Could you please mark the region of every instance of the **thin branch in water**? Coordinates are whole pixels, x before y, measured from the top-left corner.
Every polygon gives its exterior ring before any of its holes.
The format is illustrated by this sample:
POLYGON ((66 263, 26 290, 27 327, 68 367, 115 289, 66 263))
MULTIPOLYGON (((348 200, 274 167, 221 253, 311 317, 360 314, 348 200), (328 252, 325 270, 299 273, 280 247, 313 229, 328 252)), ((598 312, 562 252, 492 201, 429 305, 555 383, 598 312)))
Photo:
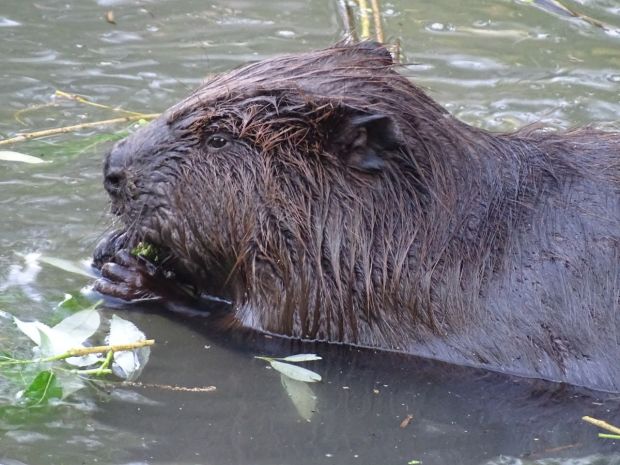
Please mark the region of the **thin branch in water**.
POLYGON ((588 416, 585 416, 581 419, 610 432, 614 434, 620 434, 620 428, 617 427, 606 422, 602 420, 596 419, 592 417, 588 416))
POLYGON ((400 39, 396 38, 398 39, 393 40, 393 43, 386 46, 392 55, 393 58, 396 63, 401 63, 403 62, 403 58, 400 39))
POLYGON ((146 115, 140 112, 136 112, 119 108, 112 107, 94 102, 91 101, 79 95, 65 92, 60 90, 56 90, 54 95, 76 101, 80 103, 107 110, 124 113, 130 116, 143 117, 146 115))
POLYGON ((130 351, 135 349, 154 345, 155 341, 152 339, 148 339, 131 343, 114 345, 97 346, 89 347, 76 348, 68 350, 64 355, 68 355, 68 357, 81 356, 92 354, 113 352, 130 351))
POLYGON ((135 382, 126 381, 122 384, 134 387, 148 388, 152 388, 171 391, 180 392, 213 392, 218 389, 214 386, 193 387, 193 388, 188 387, 171 385, 155 384, 147 384, 135 382))
POLYGON ((608 24, 575 10, 565 5, 559 0, 534 0, 533 4, 544 10, 553 14, 558 14, 562 16, 570 17, 579 19, 595 27, 599 28, 608 33, 618 34, 618 30, 608 24))
POLYGON ((48 102, 48 103, 31 106, 18 110, 13 114, 14 119, 20 124, 27 127, 27 123, 21 119, 21 116, 26 113, 48 107, 56 106, 56 102, 48 102))
POLYGON ((130 116, 92 122, 78 124, 69 126, 19 134, 16 136, 11 138, 0 140, 0 146, 6 145, 49 136, 72 132, 83 129, 136 121, 143 119, 148 120, 154 119, 160 115, 156 113, 151 114, 142 114, 139 116, 130 116))
POLYGON ((355 21, 353 13, 349 4, 346 0, 337 0, 338 13, 341 20, 344 31, 344 36, 348 39, 357 42, 355 27, 355 21))
POLYGON ((384 43, 384 36, 382 24, 381 19, 381 13, 380 9, 379 0, 371 0, 372 9, 376 40, 380 43, 384 43))
POLYGON ((368 9, 367 0, 357 0, 358 2, 360 13, 360 21, 361 29, 360 38, 363 40, 368 40, 370 37, 370 21, 368 13, 368 9))
POLYGON ((112 370, 108 368, 94 368, 92 369, 83 369, 81 370, 77 369, 68 371, 71 373, 82 376, 101 376, 114 374, 112 370))
POLYGON ((29 364, 44 363, 53 362, 70 358, 83 356, 93 354, 106 353, 109 359, 111 353, 134 350, 140 348, 153 345, 156 342, 152 339, 125 344, 89 347, 80 347, 69 349, 65 353, 48 357, 31 359, 13 359, 7 358, 6 360, 0 361, 0 366, 22 365, 29 364))

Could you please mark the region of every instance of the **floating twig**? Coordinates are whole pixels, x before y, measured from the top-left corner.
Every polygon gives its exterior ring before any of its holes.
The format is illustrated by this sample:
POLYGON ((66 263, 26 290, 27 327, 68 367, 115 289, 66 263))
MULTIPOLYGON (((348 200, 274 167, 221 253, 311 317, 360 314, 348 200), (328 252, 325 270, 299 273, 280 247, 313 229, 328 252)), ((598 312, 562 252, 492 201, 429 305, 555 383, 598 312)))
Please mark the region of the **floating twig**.
POLYGON ((579 19, 593 26, 601 29, 607 32, 617 32, 617 30, 608 24, 584 14, 565 5, 558 0, 530 0, 537 6, 551 13, 556 13, 565 16, 579 19))
POLYGON ((106 12, 105 17, 106 21, 111 24, 116 25, 115 17, 114 12, 113 10, 110 10, 106 12))
POLYGON ((353 13, 349 4, 346 0, 338 0, 337 2, 338 12, 341 19, 345 37, 357 43, 357 38, 355 28, 355 21, 353 13))
POLYGON ((152 339, 148 339, 131 343, 115 345, 111 345, 87 347, 80 347, 72 348, 61 354, 48 357, 31 359, 11 359, 0 361, 0 366, 18 365, 42 363, 52 362, 74 357, 79 357, 92 354, 107 354, 109 359, 111 353, 134 350, 140 348, 153 345, 156 342, 152 339))
POLYGON ((174 385, 156 384, 149 384, 137 382, 131 382, 127 381, 122 384, 134 387, 148 388, 152 388, 171 391, 180 392, 213 392, 217 390, 216 386, 190 387, 178 386, 174 385))
POLYGON ((400 426, 400 428, 404 429, 405 428, 410 424, 413 419, 413 415, 409 414, 401 421, 400 426))
POLYGON ((70 357, 81 356, 98 353, 118 352, 134 350, 135 349, 154 345, 155 341, 151 339, 144 340, 126 344, 110 345, 98 346, 78 348, 70 349, 67 353, 70 357))
POLYGON ((6 139, 0 140, 0 146, 46 137, 60 134, 72 132, 83 129, 116 124, 136 121, 141 120, 150 120, 159 116, 158 112, 150 114, 140 114, 140 116, 130 116, 92 122, 83 123, 74 125, 26 133, 21 133, 14 137, 6 139))
POLYGON ((372 9, 376 40, 380 43, 384 43, 384 36, 382 24, 380 11, 379 0, 371 0, 372 9))
POLYGON ((370 21, 368 13, 368 9, 367 0, 357 0, 360 12, 360 24, 361 28, 360 37, 363 40, 368 40, 370 37, 370 21))
POLYGON ((48 103, 31 106, 18 110, 13 114, 14 119, 19 123, 25 126, 28 124, 21 119, 21 115, 33 111, 57 105, 55 102, 48 102, 48 103))
POLYGON ((146 114, 140 112, 136 112, 116 107, 112 107, 107 105, 97 103, 89 100, 79 95, 65 92, 60 90, 56 90, 54 95, 76 101, 80 103, 107 110, 124 113, 131 116, 134 116, 143 118, 146 114))
POLYGON ((585 416, 581 419, 587 422, 599 427, 616 435, 620 435, 620 428, 610 424, 602 420, 596 419, 589 416, 585 416))
POLYGON ((403 61, 403 57, 400 39, 396 38, 393 42, 393 43, 387 46, 391 53, 393 58, 396 63, 402 63, 403 61))

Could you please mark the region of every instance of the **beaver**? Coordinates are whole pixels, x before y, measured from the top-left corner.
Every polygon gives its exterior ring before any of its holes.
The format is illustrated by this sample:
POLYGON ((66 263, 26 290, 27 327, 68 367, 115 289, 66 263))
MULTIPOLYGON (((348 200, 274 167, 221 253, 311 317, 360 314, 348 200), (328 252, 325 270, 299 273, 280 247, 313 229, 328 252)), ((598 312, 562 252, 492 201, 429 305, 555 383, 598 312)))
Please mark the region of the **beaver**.
POLYGON ((540 378, 614 392, 620 391, 620 134, 587 128, 559 131, 532 125, 512 133, 492 133, 460 122, 400 73, 387 50, 378 43, 360 43, 268 59, 213 77, 157 119, 115 145, 105 159, 104 184, 121 226, 97 247, 93 263, 102 273, 94 288, 101 293, 129 301, 159 295, 189 299, 209 293, 230 300, 229 317, 237 325, 284 336, 385 349, 527 377, 540 378), (141 242, 153 245, 160 256, 156 265, 130 253, 141 242))

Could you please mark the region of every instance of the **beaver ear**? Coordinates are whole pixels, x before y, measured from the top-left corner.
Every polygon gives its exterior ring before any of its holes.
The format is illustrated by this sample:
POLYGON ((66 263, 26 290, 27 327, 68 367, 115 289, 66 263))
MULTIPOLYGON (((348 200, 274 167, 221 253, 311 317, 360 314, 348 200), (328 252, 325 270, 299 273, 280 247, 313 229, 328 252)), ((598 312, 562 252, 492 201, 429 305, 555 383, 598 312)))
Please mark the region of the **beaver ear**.
POLYGON ((364 114, 344 118, 338 123, 331 139, 331 151, 340 157, 352 168, 369 173, 381 171, 384 166, 388 151, 396 149, 400 145, 398 135, 392 119, 384 115, 370 114, 364 114))

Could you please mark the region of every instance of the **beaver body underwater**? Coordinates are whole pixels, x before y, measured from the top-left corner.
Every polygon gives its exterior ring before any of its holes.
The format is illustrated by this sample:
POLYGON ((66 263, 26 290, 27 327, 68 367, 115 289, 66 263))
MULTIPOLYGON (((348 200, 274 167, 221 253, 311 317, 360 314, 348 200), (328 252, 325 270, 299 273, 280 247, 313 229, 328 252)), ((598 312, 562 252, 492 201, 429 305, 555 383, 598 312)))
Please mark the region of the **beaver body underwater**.
POLYGON ((130 300, 162 294, 182 283, 201 293, 219 296, 231 300, 230 318, 240 325, 285 336, 345 343, 403 352, 530 377, 542 378, 609 391, 620 391, 620 134, 589 129, 552 132, 530 127, 510 134, 493 134, 458 121, 396 70, 388 52, 379 45, 364 43, 269 59, 213 78, 146 127, 118 143, 105 159, 104 183, 123 226, 97 247, 94 264, 103 274, 94 286, 101 293, 130 300), (156 247, 161 257, 157 267, 131 256, 130 252, 141 240, 156 247))

